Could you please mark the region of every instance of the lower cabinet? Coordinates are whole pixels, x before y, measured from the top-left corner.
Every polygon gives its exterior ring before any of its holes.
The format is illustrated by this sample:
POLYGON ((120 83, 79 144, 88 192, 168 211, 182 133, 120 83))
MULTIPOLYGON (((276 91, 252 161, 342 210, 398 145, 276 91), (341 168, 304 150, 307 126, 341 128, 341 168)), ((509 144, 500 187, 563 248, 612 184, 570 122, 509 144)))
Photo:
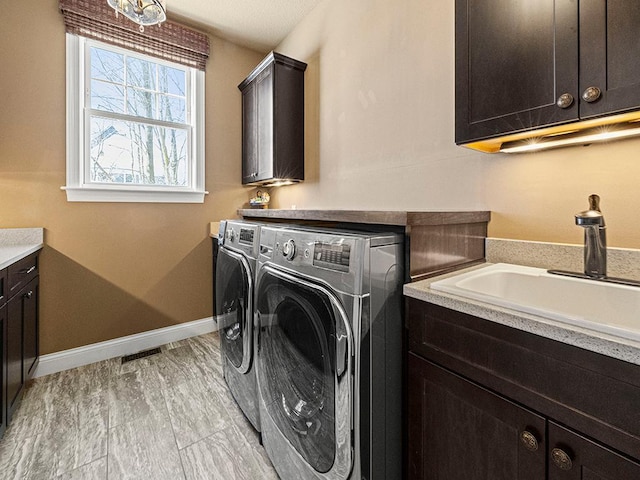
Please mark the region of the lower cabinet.
POLYGON ((548 432, 549 442, 551 446, 549 450, 549 480, 627 480, 640 479, 640 463, 634 462, 622 456, 608 448, 551 421, 548 421, 548 432))
POLYGON ((0 436, 8 426, 15 411, 19 406, 25 384, 33 375, 38 364, 39 354, 39 290, 38 257, 35 253, 8 267, 5 272, 4 278, 8 278, 7 301, 0 309, 0 317, 2 342, 0 343, 2 351, 2 388, 1 411, 2 423, 0 427, 0 436))
POLYGON ((498 480, 533 480, 545 478, 545 447, 544 443, 546 423, 544 418, 456 375, 410 353, 408 372, 409 394, 409 479, 471 480, 475 479, 498 480), (538 448, 527 448, 518 438, 526 433, 536 442, 538 448))
POLYGON ((22 305, 23 337, 23 375, 26 380, 32 377, 38 364, 39 354, 39 287, 39 277, 36 277, 22 290, 20 298, 22 305))
POLYGON ((6 373, 7 337, 7 310, 6 305, 0 305, 0 356, 2 367, 0 371, 0 439, 7 427, 7 377, 6 373))
POLYGON ((639 480, 640 473, 640 367, 579 349, 410 298, 407 303, 407 324, 409 332, 409 346, 407 374, 407 437, 408 453, 407 477, 414 480, 639 480))
POLYGON ((7 347, 6 364, 7 386, 7 422, 10 422, 12 416, 19 403, 25 379, 23 369, 23 349, 22 336, 23 332, 22 321, 22 303, 19 298, 14 297, 9 302, 7 306, 7 347))

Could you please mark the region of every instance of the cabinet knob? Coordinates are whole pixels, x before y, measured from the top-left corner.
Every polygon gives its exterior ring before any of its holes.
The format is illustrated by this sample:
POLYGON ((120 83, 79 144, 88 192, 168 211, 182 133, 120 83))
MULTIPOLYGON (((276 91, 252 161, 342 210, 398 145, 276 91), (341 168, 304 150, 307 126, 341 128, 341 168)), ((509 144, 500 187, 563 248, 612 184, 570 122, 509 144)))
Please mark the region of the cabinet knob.
POLYGON ((601 95, 601 91, 598 87, 592 86, 590 87, 589 87, 584 91, 582 95, 582 99, 586 102, 590 103, 594 102, 599 99, 601 95))
POLYGON ((33 291, 30 291, 28 292, 23 295, 25 297, 23 298, 30 299, 32 297, 33 293, 33 291))
POLYGON ((574 98, 570 93, 564 93, 558 97, 557 102, 556 101, 557 106, 564 109, 568 108, 573 104, 574 98))
POLYGON ((553 462, 556 466, 562 470, 570 470, 572 467, 572 461, 570 457, 566 452, 559 448, 554 448, 551 453, 551 457, 553 462))
POLYGON ((523 431, 520 436, 521 441, 528 450, 533 451, 537 451, 539 446, 537 439, 534 434, 528 431, 523 431))

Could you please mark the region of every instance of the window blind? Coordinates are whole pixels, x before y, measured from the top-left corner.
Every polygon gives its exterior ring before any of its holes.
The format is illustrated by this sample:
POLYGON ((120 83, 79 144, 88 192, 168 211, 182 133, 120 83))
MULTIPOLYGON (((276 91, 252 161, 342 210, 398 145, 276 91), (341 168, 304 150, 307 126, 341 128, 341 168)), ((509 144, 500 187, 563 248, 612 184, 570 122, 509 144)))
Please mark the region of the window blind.
POLYGON ((115 11, 107 4, 106 0, 59 0, 59 7, 63 15, 67 32, 94 39, 191 67, 199 69, 204 71, 209 53, 209 40, 207 35, 184 26, 176 22, 166 21, 160 25, 146 26, 143 33, 139 31, 139 25, 121 15, 116 16, 115 11))

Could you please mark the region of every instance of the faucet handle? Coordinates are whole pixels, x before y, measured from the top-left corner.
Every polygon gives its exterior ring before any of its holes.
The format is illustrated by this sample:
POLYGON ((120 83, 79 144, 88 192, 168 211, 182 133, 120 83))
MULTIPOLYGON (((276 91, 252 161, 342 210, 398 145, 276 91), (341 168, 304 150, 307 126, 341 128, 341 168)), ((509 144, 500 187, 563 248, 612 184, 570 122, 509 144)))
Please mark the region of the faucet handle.
POLYGON ((599 207, 600 198, 597 194, 593 194, 589 196, 589 209, 575 215, 575 224, 584 227, 592 226, 605 227, 604 217, 599 207))

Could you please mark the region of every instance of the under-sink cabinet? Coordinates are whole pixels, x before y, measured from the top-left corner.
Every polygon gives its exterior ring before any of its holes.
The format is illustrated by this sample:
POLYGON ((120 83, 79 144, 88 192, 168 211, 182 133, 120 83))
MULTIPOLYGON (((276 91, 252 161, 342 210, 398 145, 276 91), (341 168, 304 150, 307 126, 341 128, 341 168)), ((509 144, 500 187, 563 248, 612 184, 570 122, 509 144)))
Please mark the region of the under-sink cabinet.
POLYGON ((485 480, 632 480, 640 478, 640 366, 625 362, 412 298, 406 298, 406 325, 408 330, 407 419, 407 475, 409 479, 485 480))
POLYGON ((2 367, 0 371, 0 439, 7 427, 7 416, 6 397, 7 387, 6 364, 7 341, 7 337, 6 333, 7 329, 7 310, 5 302, 1 302, 0 307, 0 354, 2 367))
POLYGON ((2 376, 1 414, 2 420, 0 435, 4 432, 20 402, 25 384, 33 375, 37 366, 39 357, 39 317, 38 313, 39 283, 38 253, 36 252, 14 263, 0 272, 0 305, 2 376))

